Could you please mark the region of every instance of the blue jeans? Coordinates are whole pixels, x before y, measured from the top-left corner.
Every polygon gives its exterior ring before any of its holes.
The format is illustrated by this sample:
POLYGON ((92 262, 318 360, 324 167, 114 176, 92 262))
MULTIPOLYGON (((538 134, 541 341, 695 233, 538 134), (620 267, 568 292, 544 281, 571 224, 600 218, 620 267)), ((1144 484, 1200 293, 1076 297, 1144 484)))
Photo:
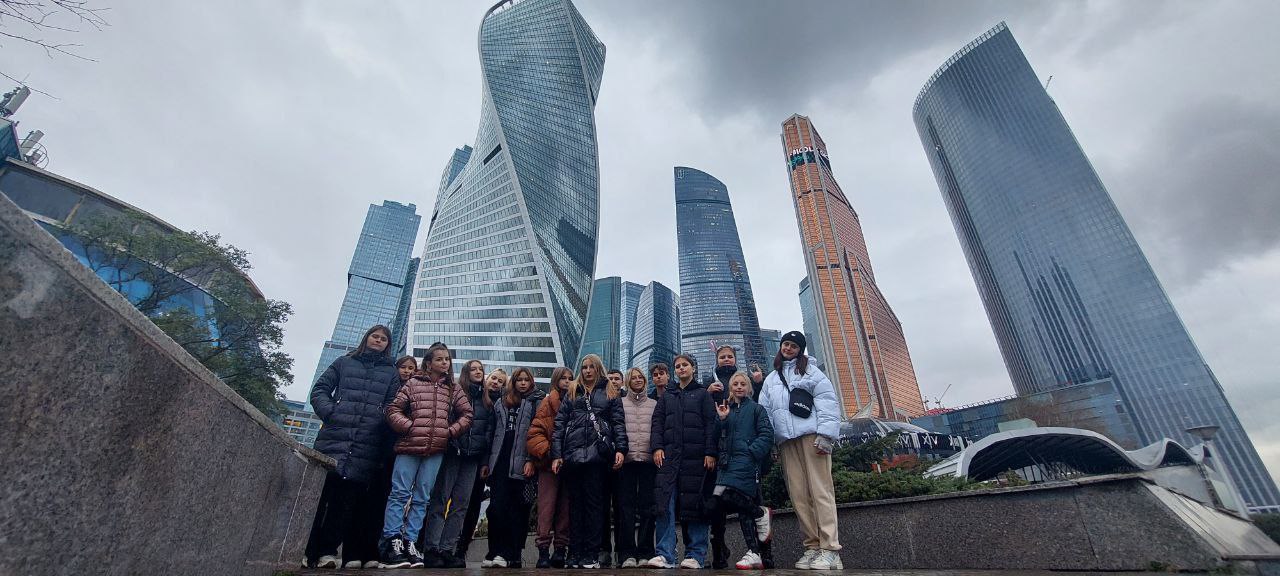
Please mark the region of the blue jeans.
MULTIPOLYGON (((656 527, 656 535, 657 541, 656 552, 673 565, 676 561, 675 549, 677 539, 675 506, 676 496, 674 490, 667 505, 665 515, 657 520, 656 527)), ((701 564, 705 565, 707 551, 709 544, 710 525, 708 523, 686 522, 691 542, 685 542, 685 556, 696 560, 701 564)))
POLYGON ((384 519, 382 534, 383 538, 390 538, 401 534, 411 542, 416 542, 426 514, 428 501, 443 459, 443 453, 425 457, 401 454, 396 457, 391 478, 392 484, 384 519), (404 513, 408 504, 408 516, 404 513))

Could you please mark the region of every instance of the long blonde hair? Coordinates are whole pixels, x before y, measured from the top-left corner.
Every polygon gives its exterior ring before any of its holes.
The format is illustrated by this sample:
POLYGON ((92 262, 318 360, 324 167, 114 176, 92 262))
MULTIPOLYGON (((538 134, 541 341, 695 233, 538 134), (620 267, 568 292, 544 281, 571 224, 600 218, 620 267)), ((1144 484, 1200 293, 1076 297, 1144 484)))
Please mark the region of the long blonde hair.
POLYGON ((594 354, 590 354, 583 358, 583 362, 593 364, 597 375, 595 382, 588 383, 584 381, 583 374, 580 369, 574 381, 570 385, 567 398, 571 402, 576 399, 579 394, 590 394, 601 380, 606 381, 606 394, 609 399, 617 399, 621 393, 619 387, 608 381, 601 358, 594 354))
POLYGON ((634 367, 629 369, 623 384, 629 394, 630 393, 634 392, 631 388, 630 383, 633 379, 633 375, 639 375, 645 383, 644 388, 638 393, 642 394, 646 393, 649 385, 649 381, 642 369, 634 367))
POLYGON ((501 391, 505 394, 510 384, 510 380, 504 370, 500 368, 496 368, 487 375, 481 385, 482 401, 487 409, 493 409, 493 400, 490 396, 487 383, 490 376, 500 375, 504 383, 501 391))

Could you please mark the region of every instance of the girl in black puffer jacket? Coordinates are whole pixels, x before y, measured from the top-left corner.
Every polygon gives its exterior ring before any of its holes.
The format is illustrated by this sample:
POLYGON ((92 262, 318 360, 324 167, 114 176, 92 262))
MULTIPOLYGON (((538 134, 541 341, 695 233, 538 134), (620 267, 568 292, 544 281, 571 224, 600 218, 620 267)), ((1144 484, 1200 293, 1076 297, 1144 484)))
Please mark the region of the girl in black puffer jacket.
POLYGON ((307 566, 338 568, 337 550, 353 517, 354 506, 365 496, 370 484, 387 458, 391 431, 382 413, 399 389, 400 383, 392 357, 388 353, 391 334, 387 327, 378 324, 367 331, 356 350, 335 360, 315 383, 310 398, 313 410, 323 423, 314 445, 316 450, 335 459, 336 469, 328 473, 305 552, 307 566))
MULTIPOLYGON (((473 410, 471 427, 459 437, 449 441, 449 447, 431 497, 422 537, 425 568, 465 568, 465 558, 455 551, 471 506, 479 507, 481 498, 476 496, 476 486, 483 487, 478 481, 480 468, 487 461, 494 431, 494 400, 485 389, 485 370, 481 360, 471 360, 463 364, 459 379, 463 384, 473 410)), ((500 380, 505 388, 505 373, 499 370, 488 377, 500 380)))
POLYGON ((603 526, 604 505, 608 495, 601 493, 608 468, 621 468, 628 446, 624 413, 619 389, 609 384, 600 358, 594 354, 584 357, 577 379, 572 383, 556 416, 552 447, 552 471, 564 476, 566 489, 572 495, 570 503, 571 516, 568 567, 598 568, 603 526))

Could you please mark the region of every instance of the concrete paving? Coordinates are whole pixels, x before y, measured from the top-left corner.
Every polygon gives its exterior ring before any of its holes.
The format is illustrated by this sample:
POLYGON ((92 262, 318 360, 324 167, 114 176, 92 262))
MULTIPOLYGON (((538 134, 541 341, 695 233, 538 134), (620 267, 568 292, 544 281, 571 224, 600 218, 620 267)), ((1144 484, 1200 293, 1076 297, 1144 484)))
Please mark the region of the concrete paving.
MULTIPOLYGON (((631 569, 568 570, 544 569, 482 569, 476 564, 465 569, 437 570, 413 569, 384 570, 298 569, 277 575, 294 574, 298 576, 355 576, 373 574, 404 576, 452 575, 467 574, 473 576, 496 576, 535 575, 540 576, 598 574, 633 574, 637 575, 668 574, 686 574, 691 576, 724 575, 734 575, 766 573, 770 575, 805 575, 838 573, 866 576, 1060 576, 1061 572, 1040 571, 921 570, 917 571, 903 570, 852 570, 823 572, 819 571, 783 570, 777 569, 765 571, 710 570, 690 571, 681 570, 631 569)), ((1073 572, 1071 576, 1083 576, 1093 574, 1112 574, 1128 576, 1141 576, 1142 572, 1073 572)))

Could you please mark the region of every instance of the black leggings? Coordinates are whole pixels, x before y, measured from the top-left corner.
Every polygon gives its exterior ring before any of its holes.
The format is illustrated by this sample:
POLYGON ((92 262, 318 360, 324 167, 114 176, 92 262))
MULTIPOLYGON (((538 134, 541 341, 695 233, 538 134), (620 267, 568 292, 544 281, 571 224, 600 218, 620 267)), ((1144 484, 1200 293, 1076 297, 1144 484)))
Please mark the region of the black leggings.
POLYGON ((765 513, 756 499, 738 490, 726 487, 723 494, 717 498, 717 509, 721 518, 729 514, 736 513, 746 546, 752 552, 760 552, 760 543, 757 535, 756 520, 762 517, 765 513))
POLYGON ((600 463, 566 464, 561 471, 565 476, 566 488, 570 493, 570 534, 569 557, 583 563, 593 563, 598 561, 603 533, 604 503, 608 497, 603 491, 607 465, 600 463))

